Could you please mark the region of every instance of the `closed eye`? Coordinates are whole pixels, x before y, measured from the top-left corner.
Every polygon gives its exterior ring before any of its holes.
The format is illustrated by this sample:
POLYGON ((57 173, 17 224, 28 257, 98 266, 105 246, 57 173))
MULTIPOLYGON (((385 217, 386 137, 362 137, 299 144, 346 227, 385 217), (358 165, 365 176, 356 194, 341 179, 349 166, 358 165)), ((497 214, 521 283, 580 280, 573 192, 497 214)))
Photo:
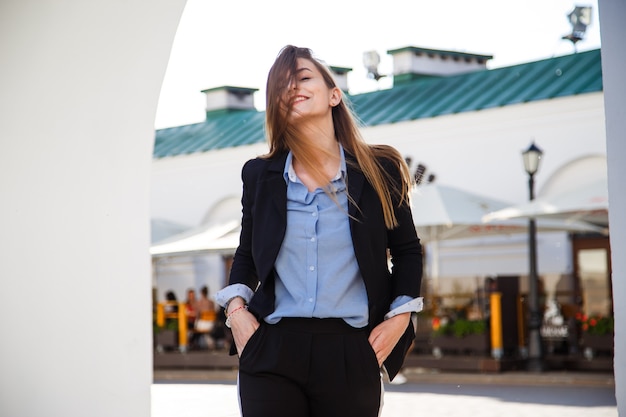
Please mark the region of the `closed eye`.
POLYGON ((312 73, 311 69, 310 69, 306 67, 302 67, 297 69, 297 72, 300 78, 299 79, 300 81, 304 81, 312 79, 311 78, 312 73))

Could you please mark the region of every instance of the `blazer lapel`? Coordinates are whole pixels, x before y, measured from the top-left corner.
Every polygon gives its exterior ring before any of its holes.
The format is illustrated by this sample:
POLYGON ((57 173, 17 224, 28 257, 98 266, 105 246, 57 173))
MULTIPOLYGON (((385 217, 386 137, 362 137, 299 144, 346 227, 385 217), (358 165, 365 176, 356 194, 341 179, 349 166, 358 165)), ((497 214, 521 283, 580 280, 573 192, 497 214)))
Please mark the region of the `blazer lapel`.
POLYGON ((359 202, 364 185, 366 181, 364 174, 359 170, 352 167, 356 164, 355 158, 347 152, 345 152, 347 172, 347 183, 349 196, 350 196, 348 212, 351 218, 351 223, 353 218, 359 218, 358 213, 358 207, 354 204, 359 202))
POLYGON ((286 209, 287 195, 286 183, 283 176, 284 168, 287 156, 287 153, 285 153, 272 160, 268 168, 267 182, 266 186, 267 186, 268 195, 279 215, 279 218, 282 224, 281 231, 286 227, 286 209))

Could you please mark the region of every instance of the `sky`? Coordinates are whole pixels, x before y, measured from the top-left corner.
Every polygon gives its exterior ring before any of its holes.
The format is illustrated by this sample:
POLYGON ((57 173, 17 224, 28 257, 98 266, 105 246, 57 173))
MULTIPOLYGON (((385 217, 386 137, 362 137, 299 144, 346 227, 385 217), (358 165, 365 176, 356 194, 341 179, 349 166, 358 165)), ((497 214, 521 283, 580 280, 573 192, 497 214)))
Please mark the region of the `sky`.
POLYGON ((362 63, 363 52, 375 50, 381 57, 379 73, 392 75, 392 58, 386 51, 409 46, 493 55, 486 67, 496 68, 574 53, 575 49, 571 42, 560 38, 572 31, 567 15, 577 6, 592 6, 592 19, 584 39, 575 45, 578 52, 600 48, 600 32, 597 0, 584 1, 558 0, 528 0, 517 2, 506 0, 320 0, 295 2, 291 0, 231 0, 227 1, 201 0, 187 0, 174 42, 160 95, 155 124, 156 129, 202 122, 205 118, 205 97, 201 90, 227 85, 260 89, 255 95, 255 106, 262 111, 264 107, 264 89, 268 71, 281 48, 289 44, 312 49, 314 55, 333 66, 353 68, 348 77, 348 84, 351 94, 391 87, 391 77, 384 77, 378 82, 368 78, 362 63))

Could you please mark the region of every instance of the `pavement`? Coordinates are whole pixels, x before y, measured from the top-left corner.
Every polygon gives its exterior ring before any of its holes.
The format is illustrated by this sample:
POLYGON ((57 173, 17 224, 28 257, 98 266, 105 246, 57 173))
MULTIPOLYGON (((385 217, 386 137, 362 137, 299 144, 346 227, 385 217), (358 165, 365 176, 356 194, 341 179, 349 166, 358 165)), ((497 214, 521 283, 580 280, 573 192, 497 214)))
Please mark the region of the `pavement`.
MULTIPOLYGON (((496 373, 460 372, 443 372, 429 369, 417 368, 404 368, 401 375, 394 380, 395 384, 405 379, 404 383, 416 383, 490 385, 525 386, 564 386, 587 387, 614 387, 614 377, 612 373, 559 371, 539 372, 514 371, 496 373)), ((162 369, 154 371, 154 383, 235 383, 237 378, 237 370, 185 370, 175 369, 167 370, 162 369)))
MULTIPOLYGON (((482 417, 618 417, 613 374, 607 373, 569 372, 554 372, 534 373, 517 371, 485 374, 439 372, 418 368, 404 368, 403 375, 405 380, 400 384, 385 383, 384 406, 380 417, 465 417, 474 415, 482 417)), ((155 370, 152 388, 152 417, 229 417, 240 416, 237 397, 236 370, 155 370)))

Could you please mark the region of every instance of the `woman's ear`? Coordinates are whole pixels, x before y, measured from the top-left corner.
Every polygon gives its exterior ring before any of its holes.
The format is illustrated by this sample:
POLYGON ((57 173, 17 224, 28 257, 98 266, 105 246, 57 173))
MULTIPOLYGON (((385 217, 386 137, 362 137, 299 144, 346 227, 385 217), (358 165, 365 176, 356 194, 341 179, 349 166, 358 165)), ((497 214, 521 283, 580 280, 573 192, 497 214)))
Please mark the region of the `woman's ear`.
POLYGON ((341 102, 342 98, 342 90, 337 87, 333 87, 332 91, 331 89, 331 94, 329 102, 331 107, 335 107, 336 106, 341 102))

